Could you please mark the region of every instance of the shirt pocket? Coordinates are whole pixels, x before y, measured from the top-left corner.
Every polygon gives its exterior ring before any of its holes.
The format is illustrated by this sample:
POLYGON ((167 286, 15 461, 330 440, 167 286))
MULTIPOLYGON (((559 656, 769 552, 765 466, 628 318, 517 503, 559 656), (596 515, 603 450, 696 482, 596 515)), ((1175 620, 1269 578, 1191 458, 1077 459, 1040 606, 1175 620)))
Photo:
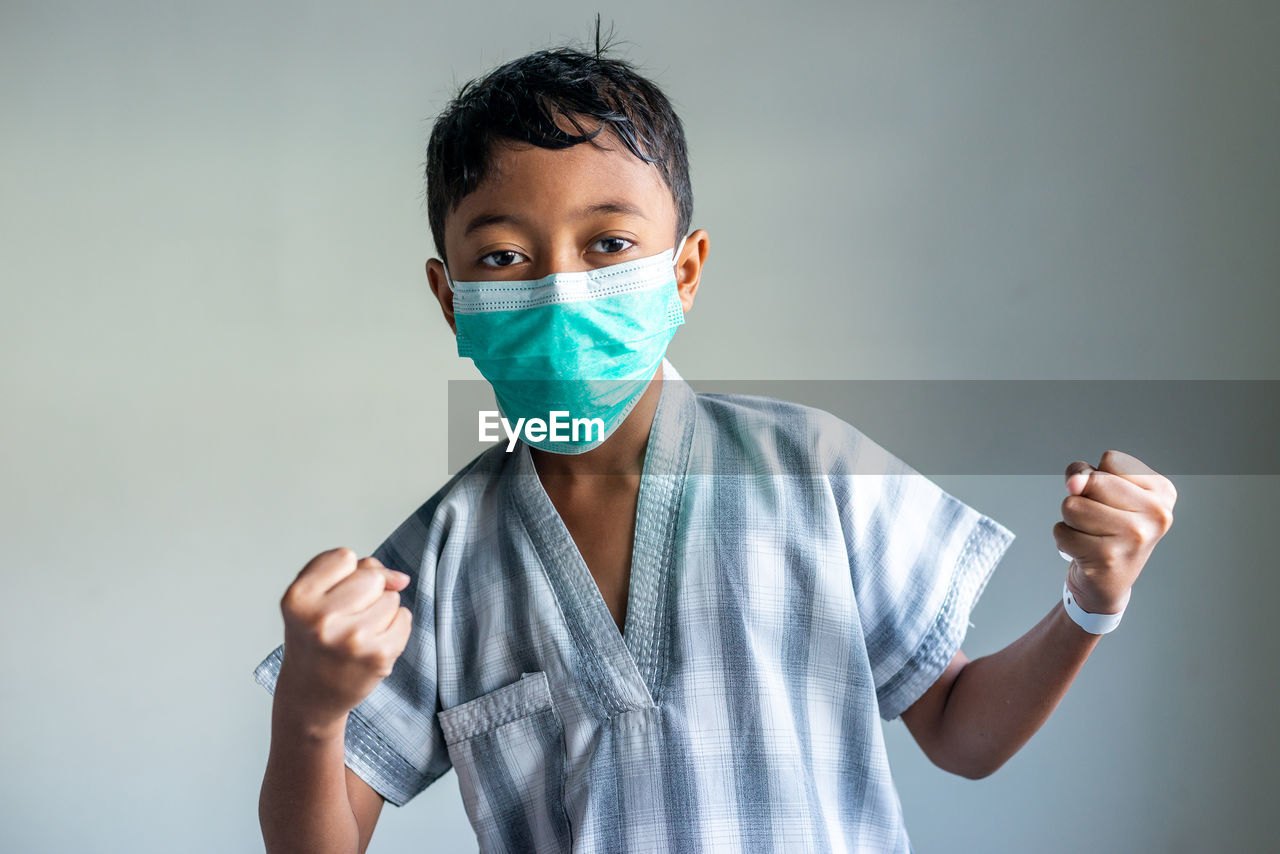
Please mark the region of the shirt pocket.
POLYGON ((554 705, 545 671, 525 673, 515 682, 438 713, 438 718, 458 780, 464 804, 482 851, 569 851, 571 841, 564 797, 566 752, 563 727, 554 705))

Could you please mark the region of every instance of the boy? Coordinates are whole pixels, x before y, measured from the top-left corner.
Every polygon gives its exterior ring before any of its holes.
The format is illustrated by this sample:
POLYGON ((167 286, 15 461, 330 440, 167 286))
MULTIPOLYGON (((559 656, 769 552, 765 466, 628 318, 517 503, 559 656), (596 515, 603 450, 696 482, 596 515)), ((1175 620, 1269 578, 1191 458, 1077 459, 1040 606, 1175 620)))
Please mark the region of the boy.
POLYGON ((566 49, 534 52, 465 85, 435 123, 428 149, 428 208, 439 259, 427 261, 426 276, 460 348, 490 382, 519 443, 500 442, 469 463, 362 561, 349 548, 321 552, 305 566, 282 598, 286 640, 254 672, 274 696, 271 746, 259 815, 269 851, 364 852, 385 799, 402 806, 453 766, 482 851, 802 851, 909 852, 911 848, 885 753, 880 721, 900 717, 935 765, 974 780, 994 772, 1045 722, 1096 643, 1115 623, 1149 551, 1172 522, 1173 485, 1130 456, 1108 451, 1097 468, 1072 462, 1056 542, 1073 557, 1061 603, 1007 649, 971 662, 959 648, 970 611, 1014 534, 945 492, 846 423, 818 410, 759 397, 693 393, 664 358, 667 343, 693 303, 710 244, 705 230, 689 231, 692 206, 683 127, 662 93, 625 63, 603 57, 598 42, 594 55, 566 49), (557 414, 581 422, 582 430, 548 430, 557 414))

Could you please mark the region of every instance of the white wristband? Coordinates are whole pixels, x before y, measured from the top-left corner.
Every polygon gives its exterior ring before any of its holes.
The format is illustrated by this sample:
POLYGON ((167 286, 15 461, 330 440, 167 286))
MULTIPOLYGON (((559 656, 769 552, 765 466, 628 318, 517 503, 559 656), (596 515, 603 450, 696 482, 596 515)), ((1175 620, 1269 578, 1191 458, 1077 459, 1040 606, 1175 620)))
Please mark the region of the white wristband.
POLYGON ((1063 602, 1068 615, 1079 625, 1089 633, 1101 635, 1113 631, 1119 624, 1125 610, 1112 614, 1097 614, 1086 612, 1076 603, 1075 599, 1064 579, 1063 590, 1063 602))

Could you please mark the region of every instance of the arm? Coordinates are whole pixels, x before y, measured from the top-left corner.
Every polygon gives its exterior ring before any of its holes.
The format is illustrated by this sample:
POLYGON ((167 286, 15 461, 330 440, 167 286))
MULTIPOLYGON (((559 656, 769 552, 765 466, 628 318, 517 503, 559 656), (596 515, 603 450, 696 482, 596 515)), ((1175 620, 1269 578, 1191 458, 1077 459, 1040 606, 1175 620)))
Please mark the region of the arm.
POLYGON ((281 602, 285 625, 285 650, 274 687, 270 751, 259 799, 259 818, 268 853, 303 852, 310 854, 364 854, 382 806, 381 796, 345 766, 345 736, 350 713, 392 669, 408 640, 411 612, 399 605, 399 593, 409 576, 389 570, 373 557, 357 561, 351 549, 335 549, 316 555, 290 586, 281 602))
POLYGON ((999 652, 970 661, 961 649, 935 684, 900 716, 929 759, 940 768, 970 779, 980 779, 994 772, 1019 750, 1050 717, 1102 635, 1091 635, 1071 620, 1060 601, 1030 631, 999 652))
MULTIPOLYGON (((960 650, 937 681, 901 717, 925 753, 937 766, 972 779, 984 778, 1005 763, 1045 723, 1101 638, 1076 625, 1060 600, 1031 630, 999 652, 970 661, 960 650)), ((1074 556, 1066 581, 1078 601, 1090 613, 1119 613, 1127 602, 1130 590, 1155 544, 1171 526, 1176 493, 1170 482, 1131 456, 1108 450, 1097 468, 1074 461, 1066 471, 1069 494, 1062 504, 1063 520, 1053 527, 1059 549, 1074 556)))
POLYGON ((359 854, 365 854, 386 799, 348 767, 345 770, 346 785, 350 803, 359 829, 359 854))
POLYGON ((383 799, 343 763, 346 716, 327 725, 309 722, 304 709, 291 702, 288 686, 287 667, 282 667, 273 706, 271 745, 259 802, 259 816, 267 851, 276 854, 289 851, 324 852, 364 854, 381 810, 383 799))

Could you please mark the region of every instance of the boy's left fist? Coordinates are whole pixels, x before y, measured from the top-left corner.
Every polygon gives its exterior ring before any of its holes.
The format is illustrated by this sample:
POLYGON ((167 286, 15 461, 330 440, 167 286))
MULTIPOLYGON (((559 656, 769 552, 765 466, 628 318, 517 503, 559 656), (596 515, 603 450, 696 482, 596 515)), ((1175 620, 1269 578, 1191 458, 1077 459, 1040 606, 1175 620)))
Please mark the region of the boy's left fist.
POLYGON ((1072 462, 1065 471, 1068 495, 1061 504, 1063 521, 1055 524, 1052 531, 1059 550, 1073 558, 1067 577, 1068 588, 1086 613, 1117 614, 1127 605, 1131 589, 1154 547, 1171 526, 1177 494, 1172 483, 1133 456, 1110 449, 1103 454, 1096 468, 1082 461, 1072 462))

